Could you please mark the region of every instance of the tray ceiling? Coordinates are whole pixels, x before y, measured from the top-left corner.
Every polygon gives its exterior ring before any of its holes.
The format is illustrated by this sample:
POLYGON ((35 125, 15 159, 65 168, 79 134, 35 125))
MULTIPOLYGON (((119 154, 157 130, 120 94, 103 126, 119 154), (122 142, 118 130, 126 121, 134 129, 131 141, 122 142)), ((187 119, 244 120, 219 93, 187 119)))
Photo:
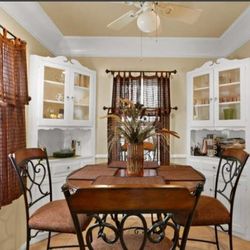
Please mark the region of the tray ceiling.
POLYGON ((211 58, 226 57, 250 40, 250 2, 171 2, 171 4, 178 4, 203 10, 197 22, 191 25, 172 20, 166 17, 161 17, 161 22, 162 26, 158 33, 158 37, 154 32, 150 35, 140 32, 136 25, 135 21, 119 31, 112 31, 106 28, 106 25, 120 16, 133 8, 133 6, 129 6, 122 2, 73 2, 0 2, 0 7, 10 15, 48 49, 55 55, 61 55, 73 57, 83 56, 98 57, 182 57, 211 58))

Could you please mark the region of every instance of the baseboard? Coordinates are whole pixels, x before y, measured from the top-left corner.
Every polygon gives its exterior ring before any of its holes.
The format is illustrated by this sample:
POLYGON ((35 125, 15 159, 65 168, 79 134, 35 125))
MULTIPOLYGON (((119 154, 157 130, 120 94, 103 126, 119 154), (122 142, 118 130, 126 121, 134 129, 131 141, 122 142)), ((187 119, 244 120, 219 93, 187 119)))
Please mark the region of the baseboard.
POLYGON ((186 159, 187 155, 186 157, 186 154, 174 154, 170 155, 170 158, 173 159, 186 159))
POLYGON ((106 158, 107 160, 107 154, 96 154, 95 157, 97 159, 105 159, 106 158))
MULTIPOLYGON (((36 237, 31 240, 30 245, 34 244, 40 241, 44 240, 48 238, 48 232, 46 231, 42 231, 44 232, 40 232, 36 237)), ((26 250, 26 241, 22 246, 21 244, 20 250, 26 250)), ((51 236, 58 234, 56 233, 51 233, 51 236)))
MULTIPOLYGON (((170 155, 170 158, 173 159, 186 159, 186 154, 174 154, 170 155)), ((98 159, 105 159, 106 158, 107 160, 107 154, 96 154, 95 158, 98 159)))

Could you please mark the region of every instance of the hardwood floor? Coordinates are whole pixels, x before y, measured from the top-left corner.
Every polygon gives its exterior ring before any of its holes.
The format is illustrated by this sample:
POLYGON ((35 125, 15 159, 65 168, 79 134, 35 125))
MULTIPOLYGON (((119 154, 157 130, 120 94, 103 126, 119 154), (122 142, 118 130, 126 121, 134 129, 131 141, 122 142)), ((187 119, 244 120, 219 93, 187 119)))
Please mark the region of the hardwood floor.
MULTIPOLYGON (((197 237, 209 239, 213 240, 214 234, 214 232, 211 228, 207 227, 198 227, 194 228, 191 228, 190 235, 188 236, 193 237, 197 237)), ((62 245, 77 244, 77 240, 75 235, 64 234, 60 234, 53 237, 51 243, 52 241, 52 245, 62 245)), ((197 242, 192 241, 188 241, 187 244, 186 250, 216 250, 216 246, 215 245, 197 242)), ((246 241, 241 239, 237 237, 234 237, 234 250, 250 250, 250 241, 246 241)), ((220 241, 220 250, 227 250, 229 249, 228 244, 228 238, 226 234, 224 233, 219 233, 220 241)), ((48 241, 44 240, 31 246, 31 250, 45 250, 47 242, 48 241)), ((79 249, 77 248, 62 248, 65 249, 79 249)))

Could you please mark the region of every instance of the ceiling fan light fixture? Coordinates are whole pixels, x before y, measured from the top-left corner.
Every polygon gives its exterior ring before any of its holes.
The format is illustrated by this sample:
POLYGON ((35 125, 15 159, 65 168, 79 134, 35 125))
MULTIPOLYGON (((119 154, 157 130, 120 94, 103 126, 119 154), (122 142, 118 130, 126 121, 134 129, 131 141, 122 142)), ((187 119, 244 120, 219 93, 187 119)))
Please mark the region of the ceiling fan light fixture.
POLYGON ((143 12, 142 15, 141 13, 137 19, 137 25, 139 29, 143 32, 148 33, 153 32, 158 29, 160 24, 160 20, 159 16, 154 12, 156 11, 151 10, 149 11, 143 12))

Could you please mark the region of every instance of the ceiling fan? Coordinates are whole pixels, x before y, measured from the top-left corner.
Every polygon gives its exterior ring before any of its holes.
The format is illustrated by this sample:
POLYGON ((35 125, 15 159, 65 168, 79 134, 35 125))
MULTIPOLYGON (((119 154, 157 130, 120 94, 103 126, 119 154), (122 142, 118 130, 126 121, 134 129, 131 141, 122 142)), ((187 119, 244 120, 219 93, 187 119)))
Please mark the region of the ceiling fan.
POLYGON ((115 30, 119 30, 121 29, 136 19, 137 19, 137 25, 139 29, 143 32, 149 33, 155 31, 159 27, 160 23, 160 19, 159 15, 161 16, 165 16, 169 18, 177 20, 185 23, 192 24, 198 19, 202 11, 202 10, 184 6, 176 4, 170 4, 162 2, 124 2, 127 4, 135 6, 137 10, 134 9, 129 11, 112 22, 107 25, 108 28, 115 30))

